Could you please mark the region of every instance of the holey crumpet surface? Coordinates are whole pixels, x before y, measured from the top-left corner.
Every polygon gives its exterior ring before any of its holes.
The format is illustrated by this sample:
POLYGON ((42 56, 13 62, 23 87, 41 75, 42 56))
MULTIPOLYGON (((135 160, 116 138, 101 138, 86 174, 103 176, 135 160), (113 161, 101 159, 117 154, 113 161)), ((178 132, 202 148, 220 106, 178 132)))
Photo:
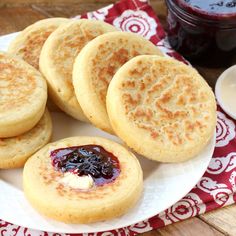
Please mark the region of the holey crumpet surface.
POLYGON ((213 92, 206 82, 195 69, 180 62, 173 59, 162 57, 145 55, 135 57, 122 66, 117 72, 109 85, 107 97, 107 110, 112 127, 117 135, 126 142, 126 144, 138 153, 150 159, 163 162, 178 162, 187 160, 198 154, 206 145, 213 135, 216 125, 216 104, 213 92))

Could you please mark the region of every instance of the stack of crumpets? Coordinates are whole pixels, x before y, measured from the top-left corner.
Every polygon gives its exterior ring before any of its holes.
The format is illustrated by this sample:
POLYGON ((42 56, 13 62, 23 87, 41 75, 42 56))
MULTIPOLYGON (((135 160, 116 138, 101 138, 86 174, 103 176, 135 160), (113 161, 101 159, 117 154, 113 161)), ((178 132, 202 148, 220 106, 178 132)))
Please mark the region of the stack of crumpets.
POLYGON ((47 86, 45 80, 37 70, 22 60, 7 53, 0 53, 0 104, 0 168, 13 168, 22 167, 29 156, 30 156, 48 142, 51 136, 52 128, 50 116, 48 112, 45 109, 47 97, 47 86))

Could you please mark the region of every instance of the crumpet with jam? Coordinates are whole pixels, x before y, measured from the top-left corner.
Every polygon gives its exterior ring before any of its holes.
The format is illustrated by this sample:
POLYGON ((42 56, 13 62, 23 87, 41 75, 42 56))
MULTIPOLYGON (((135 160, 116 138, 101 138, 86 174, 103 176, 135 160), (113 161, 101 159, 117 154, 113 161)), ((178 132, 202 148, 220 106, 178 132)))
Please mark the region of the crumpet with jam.
POLYGON ((136 204, 141 195, 143 187, 143 177, 142 170, 138 161, 135 156, 121 145, 109 140, 98 137, 71 137, 48 144, 36 153, 26 162, 23 172, 23 186, 26 197, 35 209, 43 215, 53 219, 67 223, 87 223, 106 220, 120 216, 124 214, 136 204))

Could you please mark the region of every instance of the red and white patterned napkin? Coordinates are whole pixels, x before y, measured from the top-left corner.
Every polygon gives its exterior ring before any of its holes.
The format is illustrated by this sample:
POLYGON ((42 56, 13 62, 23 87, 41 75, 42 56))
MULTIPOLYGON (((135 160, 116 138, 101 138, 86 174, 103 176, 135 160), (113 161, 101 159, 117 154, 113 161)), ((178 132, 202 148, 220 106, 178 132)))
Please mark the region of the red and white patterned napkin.
MULTIPOLYGON (((163 212, 151 218, 139 223, 121 229, 104 232, 86 234, 86 236, 130 236, 156 229, 181 220, 187 219, 212 210, 218 208, 232 204, 236 202, 236 122, 226 115, 218 105, 218 116, 216 133, 216 145, 212 159, 204 175, 193 189, 183 198, 174 205, 163 212)), ((186 62, 183 57, 171 49, 166 39, 166 35, 156 14, 146 0, 121 0, 120 2, 108 6, 96 11, 85 14, 75 18, 85 18, 101 20, 107 22, 124 31, 130 31, 141 35, 155 44, 164 52, 170 56, 174 57, 179 60, 186 62)), ((42 232, 22 227, 0 220, 0 235, 5 236, 63 236, 76 235, 83 236, 83 234, 66 234, 42 232)))

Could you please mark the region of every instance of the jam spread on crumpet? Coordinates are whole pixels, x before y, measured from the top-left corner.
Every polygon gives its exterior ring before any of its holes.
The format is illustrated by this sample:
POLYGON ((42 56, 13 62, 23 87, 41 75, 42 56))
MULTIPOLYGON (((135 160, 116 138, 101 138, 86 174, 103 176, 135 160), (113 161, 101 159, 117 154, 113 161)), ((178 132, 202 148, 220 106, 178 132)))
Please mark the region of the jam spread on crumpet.
POLYGON ((93 179, 96 186, 101 186, 112 182, 119 176, 120 172, 120 167, 118 159, 111 153, 106 151, 102 146, 94 145, 85 145, 83 146, 76 146, 64 148, 57 149, 52 151, 50 155, 53 167, 58 171, 65 172, 69 172, 74 174, 78 176, 91 176, 93 179))

